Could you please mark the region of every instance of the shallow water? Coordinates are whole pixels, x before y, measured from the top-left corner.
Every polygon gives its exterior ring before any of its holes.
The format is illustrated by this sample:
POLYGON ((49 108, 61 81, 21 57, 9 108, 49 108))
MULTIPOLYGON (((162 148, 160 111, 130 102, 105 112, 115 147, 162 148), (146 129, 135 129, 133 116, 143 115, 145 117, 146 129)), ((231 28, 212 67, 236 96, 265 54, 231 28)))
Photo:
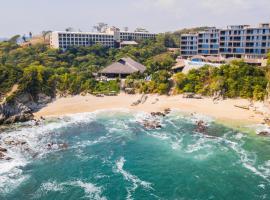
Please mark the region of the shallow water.
POLYGON ((219 199, 239 200, 270 199, 270 139, 239 132, 215 123, 212 119, 201 116, 185 116, 178 112, 173 112, 161 120, 163 128, 156 130, 146 130, 139 122, 150 116, 141 112, 136 113, 125 110, 111 111, 113 110, 70 116, 47 122, 37 127, 26 127, 18 128, 14 131, 10 130, 0 135, 0 146, 8 147, 8 155, 15 159, 8 161, 0 161, 0 199, 6 200, 21 199, 59 200, 96 199, 219 199), (208 122, 207 134, 211 137, 196 132, 196 121, 202 118, 208 122), (18 140, 27 142, 28 149, 23 145, 8 145, 6 141, 18 140), (57 148, 59 143, 68 143, 68 149, 57 148), (52 148, 48 148, 47 144, 53 142, 52 148))

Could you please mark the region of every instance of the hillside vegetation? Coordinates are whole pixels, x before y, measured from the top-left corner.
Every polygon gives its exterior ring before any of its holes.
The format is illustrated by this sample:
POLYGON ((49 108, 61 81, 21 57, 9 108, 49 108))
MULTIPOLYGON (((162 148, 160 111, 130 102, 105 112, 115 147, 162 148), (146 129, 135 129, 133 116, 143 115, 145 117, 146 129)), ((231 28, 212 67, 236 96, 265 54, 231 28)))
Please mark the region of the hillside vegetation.
POLYGON ((175 93, 192 92, 210 96, 217 95, 225 97, 239 97, 263 100, 267 94, 269 78, 269 69, 250 66, 241 62, 237 62, 217 68, 206 66, 197 70, 192 70, 187 74, 180 73, 173 75, 171 68, 175 63, 176 53, 169 52, 166 48, 175 35, 170 33, 159 35, 155 41, 151 40, 142 41, 138 46, 131 46, 120 49, 110 49, 97 45, 89 47, 74 47, 70 48, 65 51, 52 49, 45 45, 39 44, 27 47, 20 47, 12 40, 5 42, 0 42, 0 95, 4 96, 15 84, 19 84, 19 88, 13 96, 25 92, 32 95, 34 100, 40 92, 52 97, 58 94, 66 95, 67 94, 93 93, 102 92, 119 91, 119 87, 118 80, 103 82, 96 81, 93 74, 112 62, 122 57, 129 56, 148 67, 145 74, 133 74, 126 79, 126 86, 133 88, 138 92, 166 94, 173 89, 175 93), (145 81, 145 77, 151 77, 151 81, 145 81))
POLYGON ((74 47, 70 48, 65 51, 49 48, 48 46, 40 44, 27 47, 20 47, 14 41, 0 42, 0 94, 4 95, 10 90, 14 84, 19 84, 19 88, 18 92, 28 92, 35 98, 38 93, 44 93, 53 97, 56 93, 71 94, 78 94, 82 92, 88 92, 119 91, 119 87, 117 81, 99 82, 94 79, 93 73, 97 72, 102 68, 114 61, 125 56, 129 56, 140 62, 149 66, 147 71, 151 73, 160 69, 155 67, 158 62, 166 61, 160 68, 168 67, 173 65, 176 55, 168 52, 165 46, 163 36, 154 41, 149 40, 141 42, 137 47, 127 47, 120 49, 111 49, 97 45, 89 47, 74 47))

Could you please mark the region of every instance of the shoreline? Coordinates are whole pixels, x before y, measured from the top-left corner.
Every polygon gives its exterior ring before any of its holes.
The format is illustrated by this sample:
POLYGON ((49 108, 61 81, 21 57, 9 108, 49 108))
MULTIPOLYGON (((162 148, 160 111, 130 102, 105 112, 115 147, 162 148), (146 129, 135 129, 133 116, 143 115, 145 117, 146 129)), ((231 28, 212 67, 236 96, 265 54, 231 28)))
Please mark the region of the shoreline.
MULTIPOLYGON (((251 103, 245 99, 228 99, 219 101, 215 104, 211 98, 204 97, 203 99, 189 99, 185 98, 181 95, 171 96, 161 96, 153 94, 147 95, 146 101, 135 106, 130 106, 143 96, 141 94, 129 95, 121 93, 117 96, 113 96, 97 97, 92 95, 64 97, 58 98, 43 108, 39 111, 34 113, 35 118, 38 119, 42 117, 46 118, 57 117, 73 114, 86 113, 100 110, 119 109, 128 109, 132 111, 157 112, 163 111, 167 108, 174 109, 187 113, 195 113, 205 115, 213 118, 220 123, 234 126, 256 124, 261 124, 264 122, 265 116, 261 111, 256 111, 244 109, 235 106, 235 105, 242 106, 247 106, 251 103)), ((256 107, 262 107, 263 103, 256 102, 256 107)))

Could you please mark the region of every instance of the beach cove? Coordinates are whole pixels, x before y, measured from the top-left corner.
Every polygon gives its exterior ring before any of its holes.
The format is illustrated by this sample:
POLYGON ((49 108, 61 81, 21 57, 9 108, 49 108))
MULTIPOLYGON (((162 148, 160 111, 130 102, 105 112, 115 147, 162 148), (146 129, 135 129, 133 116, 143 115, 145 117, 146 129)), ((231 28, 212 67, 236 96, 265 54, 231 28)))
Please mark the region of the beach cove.
POLYGON ((209 116, 222 123, 229 125, 238 125, 236 124, 249 125, 263 123, 265 118, 265 113, 269 112, 267 107, 266 109, 262 102, 255 103, 254 108, 248 110, 246 109, 239 108, 239 106, 248 107, 251 103, 245 99, 228 99, 214 102, 212 98, 205 97, 201 99, 188 98, 184 98, 183 95, 169 96, 151 95, 147 95, 146 101, 135 106, 131 105, 143 96, 138 94, 134 95, 130 95, 121 93, 117 96, 112 96, 98 97, 91 95, 80 96, 80 95, 62 98, 58 98, 39 111, 34 114, 37 119, 41 117, 41 116, 46 118, 51 117, 57 117, 71 114, 91 112, 99 110, 114 109, 127 109, 135 111, 156 112, 164 111, 165 108, 175 109, 189 114, 196 113, 209 116))

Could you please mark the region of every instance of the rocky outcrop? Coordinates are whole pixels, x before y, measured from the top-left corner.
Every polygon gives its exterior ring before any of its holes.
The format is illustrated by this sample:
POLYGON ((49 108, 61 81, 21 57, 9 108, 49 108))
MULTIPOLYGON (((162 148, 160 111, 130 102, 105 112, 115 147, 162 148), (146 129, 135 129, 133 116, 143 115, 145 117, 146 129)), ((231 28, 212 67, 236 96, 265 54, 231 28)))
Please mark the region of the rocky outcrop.
POLYGON ((35 99, 34 101, 33 97, 30 94, 26 93, 25 93, 18 95, 18 97, 16 98, 17 102, 19 102, 23 104, 33 111, 36 111, 40 109, 52 101, 52 98, 42 93, 39 93, 35 99))
POLYGON ((23 104, 18 102, 7 103, 7 102, 5 103, 0 105, 0 124, 9 124, 17 122, 24 122, 33 119, 33 115, 31 109, 23 104))
POLYGON ((6 156, 7 149, 0 146, 0 160, 6 159, 7 160, 11 159, 10 158, 6 156))
POLYGON ((142 122, 140 122, 144 127, 145 128, 149 130, 159 129, 162 128, 161 121, 161 119, 167 115, 171 112, 171 109, 167 108, 163 111, 165 112, 151 112, 150 115, 151 113, 151 118, 144 119, 142 122))
POLYGON ((17 96, 16 97, 12 102, 5 102, 1 104, 0 105, 0 125, 3 124, 9 124, 19 122, 23 122, 28 121, 33 119, 33 112, 38 110, 45 106, 47 103, 51 102, 52 98, 42 93, 38 94, 35 100, 33 98, 30 94, 26 93, 22 93, 17 96))
POLYGON ((200 120, 197 122, 196 123, 197 128, 196 126, 196 132, 197 132, 201 133, 206 134, 206 132, 207 126, 205 122, 201 120, 200 120))
POLYGON ((270 132, 266 131, 262 131, 256 134, 260 136, 265 136, 269 137, 270 136, 270 132))
POLYGON ((164 117, 167 115, 165 113, 159 112, 151 112, 151 116, 156 117, 164 117))
POLYGON ((7 149, 0 146, 0 152, 7 152, 7 149))
POLYGON ((142 124, 145 128, 149 130, 158 129, 162 128, 160 121, 154 120, 143 120, 142 124))

